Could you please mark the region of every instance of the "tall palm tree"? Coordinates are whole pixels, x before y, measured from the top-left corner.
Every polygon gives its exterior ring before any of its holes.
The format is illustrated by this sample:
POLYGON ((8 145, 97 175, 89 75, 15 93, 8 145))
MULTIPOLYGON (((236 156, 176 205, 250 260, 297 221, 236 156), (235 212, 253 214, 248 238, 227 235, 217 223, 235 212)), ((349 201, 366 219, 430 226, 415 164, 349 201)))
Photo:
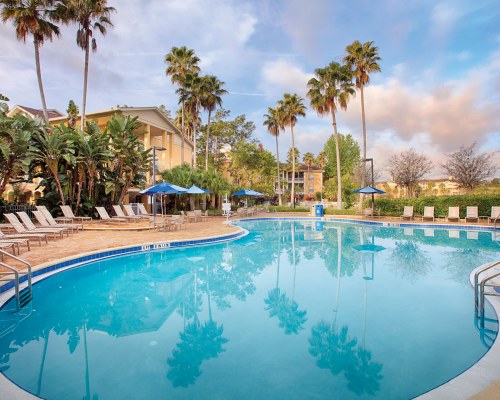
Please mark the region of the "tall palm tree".
POLYGON ((308 80, 308 86, 309 90, 307 94, 310 100, 311 107, 315 109, 320 116, 327 114, 331 114, 336 148, 337 178, 337 208, 342 209, 342 200, 341 177, 339 140, 338 135, 336 119, 336 111, 340 108, 346 110, 348 101, 351 95, 355 94, 353 87, 351 71, 349 67, 341 65, 337 62, 331 62, 327 67, 315 69, 315 77, 308 80))
POLYGON ((306 117, 306 113, 305 112, 306 108, 301 97, 296 94, 285 93, 283 98, 277 102, 283 116, 283 126, 290 126, 292 141, 292 177, 291 200, 292 207, 295 207, 295 156, 294 133, 294 128, 296 124, 298 116, 306 117))
POLYGON ((45 0, 0 0, 0 3, 3 7, 1 14, 3 23, 11 19, 15 27, 18 40, 22 40, 26 43, 26 37, 29 35, 33 36, 35 55, 36 70, 44 117, 45 121, 48 122, 48 115, 42 80, 39 49, 46 39, 52 41, 54 35, 60 37, 60 29, 46 18, 49 12, 50 2, 45 0))
POLYGON ((190 121, 191 126, 193 146, 192 157, 192 165, 195 169, 197 166, 197 136, 196 131, 200 121, 199 116, 203 92, 203 79, 196 73, 188 72, 184 80, 184 86, 177 89, 176 92, 179 96, 179 102, 185 105, 185 110, 190 117, 186 118, 190 121))
POLYGON ((219 80, 216 76, 211 75, 207 75, 202 78, 202 95, 201 104, 204 109, 208 112, 208 118, 206 135, 205 162, 205 169, 208 170, 209 149, 210 127, 211 113, 216 110, 217 105, 222 106, 222 100, 221 96, 228 93, 223 87, 225 83, 219 80))
POLYGON ((107 6, 107 0, 62 0, 57 3, 55 14, 55 19, 67 24, 74 22, 78 23, 78 28, 76 38, 76 43, 81 49, 85 51, 85 59, 83 93, 81 119, 81 130, 84 131, 84 124, 86 108, 87 88, 88 80, 89 60, 90 48, 93 52, 97 51, 97 43, 93 32, 98 31, 104 36, 107 32, 107 28, 113 26, 110 17, 111 12, 115 12, 115 8, 107 6))
POLYGON ((279 206, 283 205, 282 204, 281 190, 280 171, 280 164, 279 153, 278 138, 281 130, 284 130, 284 127, 279 107, 272 108, 270 106, 268 109, 268 113, 264 115, 265 119, 263 123, 264 126, 267 126, 267 129, 270 134, 275 137, 276 145, 276 154, 277 172, 277 176, 278 196, 279 206))
MULTIPOLYGON (((165 57, 164 62, 167 64, 166 75, 171 77, 172 84, 177 84, 181 88, 186 88, 186 77, 188 73, 196 73, 200 71, 198 64, 200 60, 195 54, 194 49, 187 49, 186 45, 179 48, 174 46, 171 50, 165 57)), ((181 101, 181 164, 185 163, 184 162, 185 136, 185 102, 181 101)))
MULTIPOLYGON (((361 98, 362 123, 363 133, 363 160, 366 160, 366 127, 364 101, 364 87, 370 82, 370 74, 374 72, 379 72, 382 70, 377 62, 382 59, 378 56, 378 47, 374 46, 373 41, 369 41, 362 44, 356 40, 354 42, 346 47, 346 55, 343 59, 343 62, 347 64, 352 71, 356 83, 356 87, 360 90, 361 98)), ((363 161, 362 187, 365 185, 365 165, 363 161)))
POLYGON ((303 157, 303 161, 308 168, 308 172, 311 166, 314 162, 315 158, 313 154, 309 152, 306 152, 303 157))

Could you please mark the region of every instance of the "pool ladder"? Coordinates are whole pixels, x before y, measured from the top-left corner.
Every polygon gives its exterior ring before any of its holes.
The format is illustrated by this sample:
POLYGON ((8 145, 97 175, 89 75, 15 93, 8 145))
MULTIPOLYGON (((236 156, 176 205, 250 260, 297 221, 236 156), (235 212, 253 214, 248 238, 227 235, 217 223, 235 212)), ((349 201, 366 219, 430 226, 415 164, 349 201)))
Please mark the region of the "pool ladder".
POLYGON ((495 288, 500 288, 500 281, 496 278, 500 277, 500 260, 486 265, 475 272, 474 277, 475 305, 475 309, 476 315, 480 317, 483 326, 484 324, 484 304, 486 295, 493 296, 500 296, 500 292, 496 292, 495 288), (485 273, 488 272, 485 276, 480 279, 480 275, 485 273))
POLYGON ((32 301, 31 264, 24 260, 12 254, 0 249, 0 266, 4 267, 6 270, 0 271, 0 281, 13 282, 14 286, 17 310, 19 310, 32 301), (26 271, 21 271, 4 262, 5 257, 11 258, 27 267, 26 271), (27 282, 26 286, 20 290, 21 279, 27 282))

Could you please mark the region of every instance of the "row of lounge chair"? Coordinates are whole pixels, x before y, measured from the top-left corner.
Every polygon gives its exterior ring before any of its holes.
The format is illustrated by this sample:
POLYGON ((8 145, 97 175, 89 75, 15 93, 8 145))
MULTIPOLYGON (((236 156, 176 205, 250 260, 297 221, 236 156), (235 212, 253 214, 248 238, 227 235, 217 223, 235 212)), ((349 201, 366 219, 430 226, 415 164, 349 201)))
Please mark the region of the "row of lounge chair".
MULTIPOLYGON (((467 206, 466 211, 466 215, 464 219, 465 222, 479 222, 480 219, 487 219, 489 223, 495 221, 497 218, 500 219, 500 206, 493 206, 491 210, 491 216, 478 216, 478 206, 467 206)), ((460 207, 449 207, 448 214, 447 216, 439 216, 449 222, 461 222, 460 213, 460 207)), ((421 217, 422 221, 434 221, 436 217, 435 216, 434 206, 425 206, 423 214, 421 217)), ((414 218, 414 211, 413 206, 405 206, 401 219, 406 219, 410 220, 414 218)))
POLYGON ((13 254, 20 254, 20 245, 26 245, 28 252, 31 248, 30 241, 37 241, 41 247, 43 241, 48 245, 48 239, 51 238, 55 239, 63 237, 83 229, 83 225, 78 223, 72 223, 73 221, 66 217, 54 218, 44 206, 37 206, 37 211, 32 211, 40 226, 36 226, 26 212, 17 212, 17 216, 13 213, 7 213, 3 215, 9 223, 9 228, 14 230, 16 233, 5 233, 0 231, 0 248, 10 248, 13 254), (62 224, 57 221, 57 219, 67 222, 62 224))

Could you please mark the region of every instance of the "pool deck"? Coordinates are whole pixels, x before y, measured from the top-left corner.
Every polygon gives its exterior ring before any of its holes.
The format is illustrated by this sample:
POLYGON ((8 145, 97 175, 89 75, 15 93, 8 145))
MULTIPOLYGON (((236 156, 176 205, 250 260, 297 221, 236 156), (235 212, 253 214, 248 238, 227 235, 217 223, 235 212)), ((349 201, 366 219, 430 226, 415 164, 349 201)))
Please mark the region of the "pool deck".
MULTIPOLYGON (((188 223, 181 229, 166 232, 149 230, 147 222, 107 224, 96 222, 86 224, 83 231, 58 240, 49 240, 49 244, 40 246, 33 242, 30 251, 26 251, 26 246, 21 247, 21 257, 31 263, 34 271, 59 260, 73 257, 84 253, 88 253, 134 245, 139 245, 169 241, 177 241, 208 238, 209 237, 230 235, 239 232, 240 228, 224 223, 228 220, 223 217, 210 217, 204 222, 188 223)), ((497 340, 487 354, 471 368, 449 382, 419 397, 422 400, 447 399, 465 399, 486 400, 500 399, 500 344, 497 340)), ((334 216, 326 215, 325 218, 334 218, 376 222, 403 223, 420 224, 419 220, 405 221, 398 218, 388 218, 362 219, 358 216, 334 216)), ((309 213, 262 213, 250 218, 289 217, 310 217, 309 213)), ((6 378, 0 374, 0 394, 9 393, 9 397, 13 399, 26 399, 35 397, 25 397, 15 389, 16 394, 6 390, 6 378)), ((500 298, 489 298, 498 315, 500 315, 500 298)), ((466 224, 435 221, 434 225, 452 225, 458 228, 466 224)), ((493 224, 478 224, 491 228, 493 224)))

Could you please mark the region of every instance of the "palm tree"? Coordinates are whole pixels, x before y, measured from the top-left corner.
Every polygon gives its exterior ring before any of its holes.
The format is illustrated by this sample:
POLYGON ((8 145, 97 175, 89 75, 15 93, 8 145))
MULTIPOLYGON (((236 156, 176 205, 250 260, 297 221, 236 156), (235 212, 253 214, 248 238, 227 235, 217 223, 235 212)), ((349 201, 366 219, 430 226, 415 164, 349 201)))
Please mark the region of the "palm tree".
POLYGON ((303 161, 308 168, 308 170, 309 170, 311 166, 314 162, 315 158, 313 154, 309 152, 306 152, 303 157, 303 161))
POLYGON ((305 117, 306 113, 305 112, 306 108, 301 97, 296 94, 285 93, 283 99, 278 101, 278 105, 283 116, 283 126, 290 126, 292 141, 292 177, 291 200, 292 207, 295 207, 295 156, 294 133, 293 129, 297 121, 297 117, 300 116, 305 117))
POLYGON ((0 3, 3 7, 1 14, 3 23, 11 19, 15 27, 17 39, 26 42, 27 35, 32 35, 34 43, 36 70, 44 117, 45 121, 48 122, 48 115, 42 80, 39 49, 47 39, 52 41, 54 35, 60 37, 60 32, 59 27, 49 21, 46 17, 49 11, 50 2, 42 0, 0 0, 0 3))
MULTIPOLYGON (((186 88, 186 77, 188 73, 196 73, 200 71, 198 64, 200 60, 195 54, 194 49, 188 49, 184 46, 180 47, 172 47, 171 52, 166 55, 164 61, 167 64, 166 75, 171 77, 172 84, 178 84, 180 88, 186 88)), ((181 164, 185 163, 184 162, 185 136, 185 102, 181 100, 181 164)))
POLYGON ((74 164, 75 160, 74 154, 74 150, 71 139, 71 129, 62 125, 56 126, 50 134, 45 129, 39 132, 35 133, 33 137, 34 143, 28 154, 35 163, 46 167, 55 180, 56 186, 58 192, 63 206, 66 205, 64 194, 59 177, 59 168, 60 164, 63 160, 70 164, 74 164))
POLYGON ((342 209, 342 199, 341 178, 339 142, 336 119, 336 111, 340 108, 346 110, 348 101, 351 95, 355 94, 353 87, 351 71, 349 67, 341 65, 336 62, 331 62, 327 67, 315 69, 315 77, 308 80, 308 86, 309 90, 307 94, 310 100, 311 105, 317 112, 321 116, 331 113, 332 117, 332 122, 334 130, 337 164, 337 208, 342 209))
POLYGON ((83 90, 81 121, 81 129, 84 130, 84 124, 86 108, 86 103, 90 48, 94 53, 97 49, 97 43, 93 33, 97 30, 104 36, 107 32, 107 27, 113 27, 110 18, 110 14, 115 11, 115 8, 107 6, 107 0, 62 0, 56 5, 55 15, 55 19, 67 24, 74 22, 78 23, 78 28, 76 38, 76 43, 85 53, 84 81, 83 90))
MULTIPOLYGON (((369 73, 380 72, 381 69, 377 62, 382 59, 378 56, 378 47, 373 46, 374 41, 369 41, 362 44, 357 39, 351 44, 346 47, 346 55, 343 59, 343 62, 346 63, 351 70, 355 78, 356 86, 360 91, 361 95, 362 126, 363 130, 363 160, 366 160, 366 127, 364 101, 364 87, 369 83, 370 79, 369 73)), ((362 186, 365 186, 365 166, 363 161, 362 186)))
POLYGON ((188 72, 184 80, 184 87, 180 87, 175 91, 179 96, 179 102, 185 105, 186 110, 189 116, 187 117, 191 124, 192 137, 193 143, 192 160, 192 164, 195 169, 197 166, 197 127, 200 121, 199 116, 199 111, 201 107, 201 101, 203 93, 203 81, 199 74, 188 72))
POLYGON ((267 129, 270 134, 275 137, 276 145, 276 152, 277 174, 277 178, 278 196, 279 206, 283 205, 282 204, 281 190, 280 171, 280 164, 279 153, 278 138, 281 130, 284 130, 284 126, 282 120, 282 116, 279 107, 272 108, 270 106, 268 109, 268 114, 263 115, 266 119, 263 123, 264 126, 267 126, 267 129))
POLYGON ((222 100, 221 96, 228 93, 225 89, 222 89, 222 87, 225 83, 221 81, 216 77, 212 75, 207 75, 202 78, 202 95, 201 104, 204 109, 208 112, 208 118, 206 135, 205 162, 205 169, 208 170, 209 148, 210 125, 211 113, 216 109, 217 105, 222 106, 222 100))

